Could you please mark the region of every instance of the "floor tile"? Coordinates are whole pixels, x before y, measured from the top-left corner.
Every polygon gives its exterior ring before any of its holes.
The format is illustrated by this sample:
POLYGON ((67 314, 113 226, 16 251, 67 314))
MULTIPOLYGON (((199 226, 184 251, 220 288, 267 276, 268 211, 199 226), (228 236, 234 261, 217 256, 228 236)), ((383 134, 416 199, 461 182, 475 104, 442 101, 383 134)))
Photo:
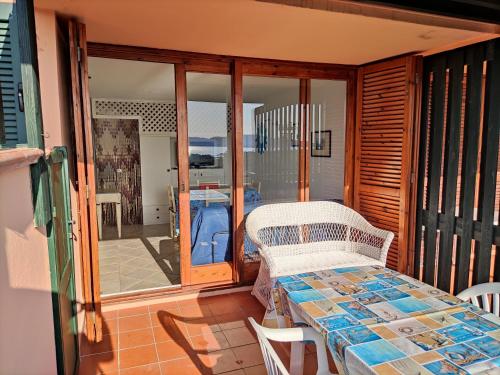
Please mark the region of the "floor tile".
POLYGON ((234 312, 227 314, 215 315, 215 318, 219 326, 222 330, 226 330, 238 328, 246 326, 246 319, 245 315, 241 312, 234 312))
POLYGON ((165 323, 167 322, 184 320, 185 318, 181 316, 180 310, 177 312, 168 312, 161 310, 159 311, 150 313, 151 321, 153 326, 158 326, 167 324, 165 323))
POLYGON ((264 364, 260 365, 246 368, 244 370, 245 375, 267 375, 268 373, 266 368, 264 364))
POLYGON ((118 370, 118 352, 107 352, 109 353, 104 353, 81 357, 80 360, 79 374, 82 375, 108 374, 112 374, 118 370))
POLYGON ((231 348, 240 365, 244 368, 259 365, 264 363, 261 350, 259 344, 252 344, 248 345, 231 348))
POLYGON ((119 329, 121 333, 125 331, 142 329, 147 328, 152 326, 151 321, 149 314, 145 314, 143 315, 139 315, 121 318, 119 318, 119 329))
POLYGON ((197 336, 192 336, 190 339, 193 350, 197 352, 208 352, 220 350, 229 348, 229 344, 225 336, 222 332, 210 332, 197 336))
POLYGON ((230 297, 229 296, 226 300, 211 304, 208 305, 213 315, 222 314, 226 314, 236 312, 240 312, 241 308, 237 300, 230 297))
POLYGON ((121 317, 125 317, 139 315, 147 314, 149 313, 149 309, 147 305, 135 307, 132 308, 122 309, 118 311, 118 316, 121 317))
POLYGON ((128 349, 120 350, 120 369, 124 369, 126 368, 140 366, 157 362, 158 360, 155 347, 154 345, 145 345, 147 346, 142 346, 128 349))
POLYGON ((97 343, 89 342, 86 338, 82 338, 80 348, 80 355, 87 355, 108 352, 114 351, 118 350, 118 337, 117 333, 112 335, 104 335, 101 341, 97 343))
POLYGON ((99 258, 101 277, 101 292, 105 295, 123 292, 168 286, 178 284, 180 279, 180 268, 179 245, 177 241, 172 241, 168 236, 168 225, 123 225, 122 230, 122 238, 118 238, 116 226, 104 225, 103 230, 103 238, 99 243, 100 253, 99 258))
POLYGON ((184 358, 189 356, 192 352, 189 341, 185 339, 181 339, 177 340, 172 340, 156 344, 158 355, 160 361, 166 361, 174 359, 184 358))
POLYGON ((102 331, 103 335, 113 334, 117 334, 118 332, 118 319, 114 319, 108 320, 107 319, 102 321, 102 331))
POLYGON ((197 318, 201 318, 211 316, 213 315, 211 310, 208 305, 186 305, 180 304, 180 315, 184 318, 190 318, 188 319, 197 318))
POLYGON ((147 365, 129 368, 120 370, 120 375, 162 375, 161 371, 160 366, 157 362, 152 364, 147 365))
POLYGON ((258 342, 254 335, 247 326, 228 330, 224 330, 223 332, 228 341, 230 346, 233 347, 245 345, 254 343, 258 342))
MULTIPOLYGON (((120 375, 142 374, 157 375, 163 369, 163 375, 181 375, 185 374, 202 375, 218 374, 231 375, 260 375, 265 373, 260 351, 246 317, 264 314, 264 308, 247 292, 155 304, 143 307, 120 309, 104 313, 104 331, 114 335, 104 337, 112 342, 98 344, 93 347, 82 345, 82 352, 93 353, 110 348, 118 351, 85 356, 82 360, 81 375, 103 373, 118 375, 118 352, 120 357, 120 367, 127 366, 127 370, 121 370, 120 375), (213 314, 219 310, 227 313, 213 314)), ((287 364, 289 353, 289 346, 285 345, 276 349, 287 364)), ((127 250, 133 253, 133 247, 127 250)), ((314 366, 313 362, 307 366, 314 366)))
POLYGON ((116 319, 118 316, 118 311, 120 310, 110 310, 108 311, 102 311, 101 315, 103 320, 107 320, 116 319))
POLYGON ((212 332, 217 332, 221 330, 221 329, 217 323, 215 317, 205 317, 207 318, 190 319, 183 322, 183 323, 187 330, 189 336, 196 336, 212 332))
POLYGON ((160 362, 161 370, 164 375, 204 375, 209 373, 207 368, 206 370, 200 360, 197 362, 190 358, 182 358, 180 359, 176 359, 164 362, 160 362))
POLYGON ((173 301, 175 302, 167 302, 149 305, 150 312, 153 314, 159 311, 167 312, 178 313, 180 312, 180 308, 178 306, 177 302, 173 301))
POLYGON ((237 359, 231 349, 226 349, 220 351, 208 353, 206 354, 202 353, 198 354, 198 357, 204 366, 210 369, 211 373, 215 374, 219 374, 230 371, 236 370, 242 367, 237 363, 237 359))
POLYGON ((315 353, 309 353, 311 354, 306 354, 304 357, 304 374, 315 374, 317 371, 317 358, 315 353))
POLYGON ((181 326, 175 323, 171 322, 172 323, 166 323, 163 325, 153 327, 153 331, 154 337, 156 342, 160 342, 174 340, 181 338, 187 338, 188 336, 187 331, 181 326))
POLYGON ((225 372, 222 374, 220 375, 245 375, 244 370, 242 369, 237 369, 239 370, 228 371, 230 372, 225 372))
POLYGON ((154 344, 154 340, 152 328, 147 328, 145 329, 122 332, 119 333, 119 340, 120 350, 123 349, 131 348, 139 346, 148 345, 154 344))

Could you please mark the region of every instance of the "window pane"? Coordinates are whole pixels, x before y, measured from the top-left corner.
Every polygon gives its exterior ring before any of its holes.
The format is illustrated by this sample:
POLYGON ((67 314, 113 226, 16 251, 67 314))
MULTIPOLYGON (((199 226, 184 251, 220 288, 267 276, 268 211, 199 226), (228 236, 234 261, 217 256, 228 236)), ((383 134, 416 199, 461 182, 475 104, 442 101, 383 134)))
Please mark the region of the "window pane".
POLYGON ((311 153, 310 166, 310 200, 331 200, 343 202, 344 179, 345 132, 346 94, 346 81, 320 80, 311 80, 311 104, 309 110, 310 142, 311 153))
POLYGON ((191 244, 191 257, 193 266, 223 262, 232 260, 232 247, 231 238, 232 226, 231 222, 232 204, 232 163, 231 140, 231 111, 230 107, 231 83, 230 76, 226 75, 198 73, 187 73, 188 120, 190 182, 191 244))
MULTIPOLYGON (((299 120, 299 79, 260 77, 243 77, 243 115, 244 151, 244 210, 245 216, 259 205, 273 203, 296 201, 298 196, 298 166, 300 133, 299 120)), ((245 261, 253 261, 258 259, 256 248, 245 235, 245 261)))

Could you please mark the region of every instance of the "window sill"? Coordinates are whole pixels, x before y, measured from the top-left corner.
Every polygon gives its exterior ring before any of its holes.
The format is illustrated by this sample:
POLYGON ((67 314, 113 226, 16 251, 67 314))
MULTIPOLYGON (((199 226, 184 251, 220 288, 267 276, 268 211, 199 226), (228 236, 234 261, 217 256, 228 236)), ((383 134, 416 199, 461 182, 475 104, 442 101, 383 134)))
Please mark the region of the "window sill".
POLYGON ((0 150, 0 172, 9 169, 13 169, 20 168, 31 165, 37 161, 43 155, 43 151, 41 149, 31 148, 15 148, 13 149, 4 149, 0 150))

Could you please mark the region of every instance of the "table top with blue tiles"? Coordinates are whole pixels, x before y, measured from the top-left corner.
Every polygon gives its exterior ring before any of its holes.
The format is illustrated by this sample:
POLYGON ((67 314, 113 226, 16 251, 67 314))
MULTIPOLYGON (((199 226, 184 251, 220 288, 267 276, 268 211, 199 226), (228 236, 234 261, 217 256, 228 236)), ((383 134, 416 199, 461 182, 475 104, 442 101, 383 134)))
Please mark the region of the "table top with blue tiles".
POLYGON ((500 373, 500 322, 499 318, 434 287, 392 270, 377 266, 341 268, 281 277, 275 280, 263 324, 268 327, 288 327, 292 325, 290 308, 294 309, 306 322, 324 335, 332 355, 343 364, 345 373, 350 374, 453 374, 500 373))

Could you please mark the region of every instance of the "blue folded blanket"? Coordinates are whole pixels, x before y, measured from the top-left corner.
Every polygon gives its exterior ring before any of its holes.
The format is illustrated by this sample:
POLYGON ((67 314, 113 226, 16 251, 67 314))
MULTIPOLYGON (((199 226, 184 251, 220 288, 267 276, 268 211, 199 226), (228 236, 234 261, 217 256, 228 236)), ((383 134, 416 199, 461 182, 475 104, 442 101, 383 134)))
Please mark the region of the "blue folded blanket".
POLYGON ((192 265, 200 265, 228 261, 232 261, 232 249, 230 241, 229 230, 231 223, 231 217, 228 208, 224 206, 211 206, 207 207, 201 207, 197 212, 191 226, 191 238, 192 246, 191 255, 192 265))

